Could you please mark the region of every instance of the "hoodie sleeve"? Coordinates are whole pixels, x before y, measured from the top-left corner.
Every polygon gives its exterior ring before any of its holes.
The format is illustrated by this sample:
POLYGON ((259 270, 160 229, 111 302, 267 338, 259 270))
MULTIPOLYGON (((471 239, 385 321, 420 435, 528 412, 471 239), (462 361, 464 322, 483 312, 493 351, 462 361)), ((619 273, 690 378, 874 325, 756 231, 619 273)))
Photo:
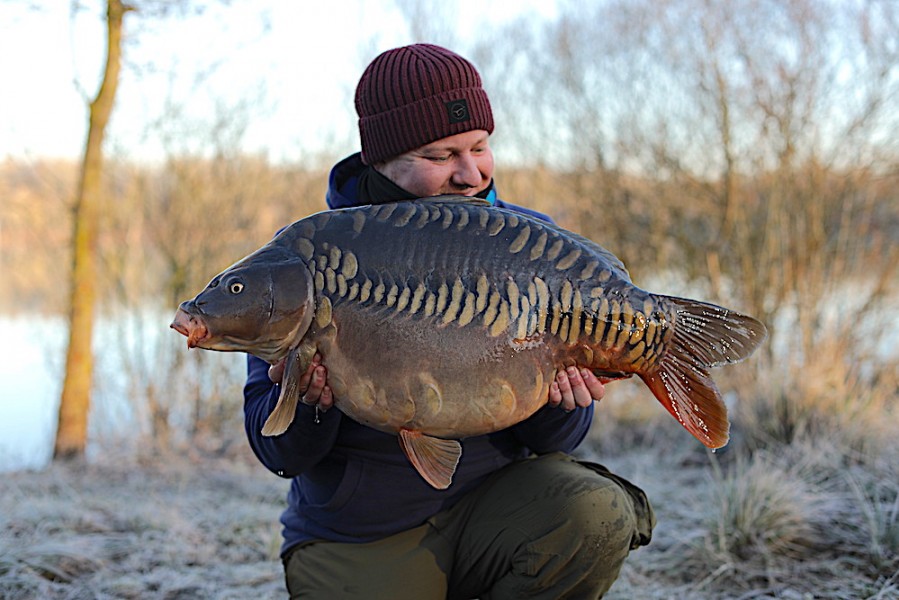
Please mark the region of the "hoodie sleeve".
POLYGON ((572 453, 585 438, 591 425, 595 406, 591 405, 585 408, 577 408, 571 412, 566 412, 560 408, 545 406, 529 418, 511 428, 518 440, 536 454, 545 454, 555 452, 572 453))
POLYGON ((331 451, 336 439, 341 419, 341 411, 331 410, 319 414, 316 421, 316 408, 300 403, 297 408, 296 416, 286 432, 278 436, 263 436, 261 431, 265 422, 276 405, 280 391, 280 385, 272 383, 268 376, 268 363, 256 357, 248 356, 248 375, 244 390, 245 428, 250 446, 261 463, 275 474, 288 478, 296 476, 314 466, 331 451))

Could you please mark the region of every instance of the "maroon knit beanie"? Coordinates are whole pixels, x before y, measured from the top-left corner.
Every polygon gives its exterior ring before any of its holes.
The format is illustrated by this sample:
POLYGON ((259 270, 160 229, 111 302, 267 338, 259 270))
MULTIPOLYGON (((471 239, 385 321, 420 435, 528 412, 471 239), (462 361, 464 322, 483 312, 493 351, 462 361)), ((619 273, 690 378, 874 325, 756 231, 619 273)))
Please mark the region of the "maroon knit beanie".
POLYGON ((372 165, 448 136, 479 129, 492 133, 494 126, 491 108, 479 74, 473 65, 462 57, 442 47, 430 44, 415 44, 385 51, 375 58, 365 70, 356 89, 355 104, 359 122, 363 162, 372 165))

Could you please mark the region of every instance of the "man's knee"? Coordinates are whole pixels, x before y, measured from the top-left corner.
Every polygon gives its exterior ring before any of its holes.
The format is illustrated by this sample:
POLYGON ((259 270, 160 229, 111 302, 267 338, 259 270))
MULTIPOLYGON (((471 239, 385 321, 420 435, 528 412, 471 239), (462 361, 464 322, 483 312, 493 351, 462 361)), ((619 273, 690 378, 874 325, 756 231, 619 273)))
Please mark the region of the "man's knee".
POLYGON ((552 480, 554 518, 547 514, 543 534, 524 545, 516 563, 518 576, 512 575, 493 591, 500 591, 507 585, 521 586, 517 592, 524 597, 544 597, 535 590, 552 591, 560 597, 598 597, 609 589, 618 576, 624 561, 632 549, 647 542, 653 523, 641 504, 616 476, 607 477, 604 472, 572 461, 560 464, 552 480))
POLYGON ((555 529, 561 529, 579 539, 588 535, 594 544, 607 540, 615 546, 620 538, 628 550, 649 543, 655 520, 646 495, 637 487, 599 465, 577 461, 564 454, 550 454, 521 464, 520 478, 511 489, 520 493, 522 498, 531 498, 526 504, 524 514, 540 511, 540 519, 529 526, 519 522, 522 533, 540 537, 555 529))
POLYGON ((488 592, 481 594, 485 598, 599 598, 613 585, 631 548, 637 521, 630 496, 614 482, 595 476, 588 487, 582 479, 575 486, 579 491, 569 496, 556 498, 554 515, 546 514, 546 520, 535 530, 542 531, 539 535, 523 541, 514 554, 511 570, 495 582, 488 592))
POLYGON ((597 475, 594 486, 580 495, 570 499, 565 509, 567 531, 580 542, 578 551, 589 555, 599 569, 606 565, 615 568, 615 574, 634 544, 634 540, 638 535, 638 521, 633 501, 629 494, 615 482, 597 475))

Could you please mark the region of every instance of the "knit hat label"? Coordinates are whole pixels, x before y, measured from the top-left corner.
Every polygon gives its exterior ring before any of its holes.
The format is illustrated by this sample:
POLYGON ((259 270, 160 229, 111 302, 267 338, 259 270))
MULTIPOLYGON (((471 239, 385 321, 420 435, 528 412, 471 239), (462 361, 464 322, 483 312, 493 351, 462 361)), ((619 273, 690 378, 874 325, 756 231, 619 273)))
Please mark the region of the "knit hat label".
POLYGON ((447 109, 448 119, 450 124, 458 123, 468 121, 470 118, 470 113, 468 107, 468 103, 466 99, 459 99, 444 103, 447 109))

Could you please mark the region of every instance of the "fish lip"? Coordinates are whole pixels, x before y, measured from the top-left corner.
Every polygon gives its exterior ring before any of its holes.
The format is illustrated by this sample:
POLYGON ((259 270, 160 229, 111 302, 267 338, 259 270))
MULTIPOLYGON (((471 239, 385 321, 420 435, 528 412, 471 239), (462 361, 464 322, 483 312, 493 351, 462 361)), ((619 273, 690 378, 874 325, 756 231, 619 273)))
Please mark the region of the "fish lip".
POLYGON ((189 349, 198 347, 202 341, 206 340, 209 336, 208 328, 201 316, 194 315, 179 307, 174 319, 170 325, 170 327, 179 333, 187 337, 187 345, 189 349))

